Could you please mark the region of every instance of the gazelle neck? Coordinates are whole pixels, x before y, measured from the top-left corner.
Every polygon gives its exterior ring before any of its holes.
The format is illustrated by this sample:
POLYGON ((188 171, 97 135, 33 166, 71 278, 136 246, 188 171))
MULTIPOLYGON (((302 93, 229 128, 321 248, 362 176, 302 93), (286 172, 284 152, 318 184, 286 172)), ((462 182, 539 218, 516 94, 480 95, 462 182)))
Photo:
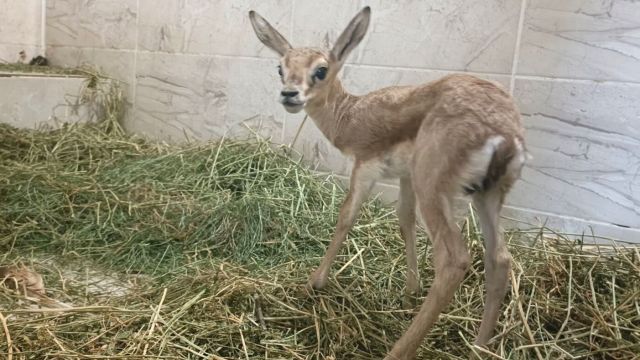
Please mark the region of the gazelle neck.
POLYGON ((332 83, 331 86, 326 93, 320 94, 307 103, 305 110, 328 140, 329 139, 334 145, 337 145, 335 141, 338 134, 340 134, 340 130, 346 122, 350 121, 348 114, 358 98, 358 96, 353 95, 345 90, 339 78, 335 78, 332 83))

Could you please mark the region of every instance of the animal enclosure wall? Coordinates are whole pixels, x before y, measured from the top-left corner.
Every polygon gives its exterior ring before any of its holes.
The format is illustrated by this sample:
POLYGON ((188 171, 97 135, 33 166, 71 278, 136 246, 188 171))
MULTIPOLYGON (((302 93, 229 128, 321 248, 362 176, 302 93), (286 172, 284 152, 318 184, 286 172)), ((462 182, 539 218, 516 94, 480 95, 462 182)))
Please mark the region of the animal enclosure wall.
POLYGON ((44 43, 43 27, 43 0, 0 0, 0 63, 5 62, 14 62, 20 60, 20 52, 24 50, 24 57, 27 61, 42 52, 44 43))
MULTIPOLYGON (((640 242, 640 30, 640 2, 628 0, 490 0, 473 2, 461 0, 406 1, 198 0, 95 0, 47 0, 45 13, 46 55, 55 65, 95 64, 124 83, 129 107, 126 129, 145 135, 170 140, 183 139, 185 134, 198 140, 246 133, 244 122, 276 141, 289 144, 300 127, 304 115, 289 115, 276 102, 279 86, 276 57, 256 39, 246 16, 249 9, 257 10, 286 35, 294 46, 331 44, 350 19, 364 4, 372 6, 373 18, 370 31, 343 71, 345 87, 358 95, 382 86, 419 83, 454 72, 466 72, 501 83, 517 98, 527 130, 528 147, 534 157, 523 173, 523 178, 508 200, 507 216, 532 222, 546 222, 552 228, 579 234, 584 232, 640 242)), ((295 145, 313 165, 347 175, 351 164, 328 143, 310 121, 305 124, 295 145)), ((13 42, 29 44, 36 38, 15 41, 6 37, 6 19, 25 18, 24 9, 13 6, 17 1, 0 0, 0 49, 13 49, 13 42)), ((380 186, 389 194, 395 193, 395 183, 380 186)), ((25 19, 39 18, 37 10, 25 19)))

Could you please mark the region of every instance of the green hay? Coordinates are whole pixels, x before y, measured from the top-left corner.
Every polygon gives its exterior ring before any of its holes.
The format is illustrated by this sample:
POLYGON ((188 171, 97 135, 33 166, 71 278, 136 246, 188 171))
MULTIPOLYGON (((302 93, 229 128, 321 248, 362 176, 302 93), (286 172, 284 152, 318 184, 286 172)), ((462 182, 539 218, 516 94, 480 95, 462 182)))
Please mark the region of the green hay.
MULTIPOLYGON (((381 359, 407 327, 414 313, 401 308, 406 267, 395 212, 376 201, 368 202, 334 266, 328 289, 310 294, 304 287, 308 276, 318 263, 333 232, 343 192, 332 176, 317 176, 266 142, 228 141, 177 146, 155 144, 124 135, 113 118, 100 124, 75 125, 48 132, 0 128, 0 264, 22 262, 43 275, 49 296, 70 306, 55 309, 0 286, 0 312, 7 320, 13 359, 381 359), (107 278, 114 283, 99 291, 93 289, 107 278)), ((640 352, 640 255, 637 249, 612 248, 607 254, 565 241, 544 240, 544 230, 536 236, 513 232, 507 234, 514 257, 513 284, 503 309, 496 340, 486 351, 471 346, 481 318, 484 287, 481 238, 472 218, 462 228, 475 261, 462 287, 423 345, 418 358, 593 359, 630 359, 640 352)), ((421 271, 425 292, 433 277, 428 241, 420 236, 421 271)), ((9 356, 5 331, 0 329, 0 358, 9 356)))

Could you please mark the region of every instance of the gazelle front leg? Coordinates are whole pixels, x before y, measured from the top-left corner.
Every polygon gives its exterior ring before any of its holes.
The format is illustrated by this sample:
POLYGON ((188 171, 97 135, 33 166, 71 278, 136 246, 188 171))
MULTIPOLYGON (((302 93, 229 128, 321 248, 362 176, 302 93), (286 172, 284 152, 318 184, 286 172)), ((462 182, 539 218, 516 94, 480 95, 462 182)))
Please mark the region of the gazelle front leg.
POLYGON ((420 279, 417 266, 416 233, 416 200, 412 182, 410 177, 400 178, 400 193, 398 211, 398 215, 401 233, 405 244, 407 263, 407 274, 404 304, 404 309, 409 309, 414 307, 416 297, 420 295, 420 279))
POLYGON ((315 289, 321 289, 326 285, 331 266, 341 246, 354 223, 359 212, 362 204, 367 198, 375 182, 375 179, 367 178, 365 173, 356 161, 350 180, 350 188, 346 198, 342 205, 339 216, 335 232, 332 240, 326 252, 320 265, 310 277, 309 284, 315 289))

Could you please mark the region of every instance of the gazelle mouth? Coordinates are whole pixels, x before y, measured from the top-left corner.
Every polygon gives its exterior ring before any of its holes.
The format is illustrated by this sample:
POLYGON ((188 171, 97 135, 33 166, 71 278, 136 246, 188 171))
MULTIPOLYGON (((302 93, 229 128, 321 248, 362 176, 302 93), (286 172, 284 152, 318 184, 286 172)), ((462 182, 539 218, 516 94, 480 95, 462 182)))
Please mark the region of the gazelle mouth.
POLYGON ((289 101, 283 101, 282 104, 287 112, 292 113, 296 113, 300 112, 303 108, 304 107, 304 103, 300 103, 289 101))
POLYGON ((285 106, 289 106, 293 107, 298 106, 303 106, 304 104, 303 102, 299 102, 286 99, 284 100, 282 100, 281 103, 285 106))

